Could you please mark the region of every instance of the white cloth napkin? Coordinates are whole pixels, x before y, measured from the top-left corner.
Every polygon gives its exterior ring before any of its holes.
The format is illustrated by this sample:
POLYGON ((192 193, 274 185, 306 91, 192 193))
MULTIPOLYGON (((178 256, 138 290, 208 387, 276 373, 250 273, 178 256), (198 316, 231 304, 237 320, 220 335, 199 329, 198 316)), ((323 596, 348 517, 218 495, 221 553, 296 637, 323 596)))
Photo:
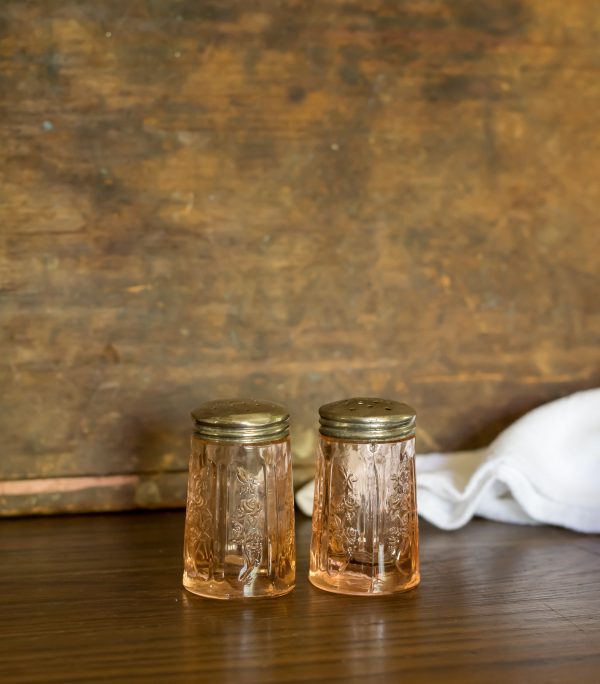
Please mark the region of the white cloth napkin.
MULTIPOLYGON (((496 438, 489 447, 478 450, 446 454, 440 453, 418 455, 416 459, 418 509, 422 517, 442 529, 453 530, 462 527, 475 515, 502 522, 524 524, 552 524, 587 533, 600 532, 600 388, 580 392, 544 405, 530 412, 515 422, 496 438)), ((313 481, 297 491, 296 500, 301 512, 312 515, 313 495, 313 481)))

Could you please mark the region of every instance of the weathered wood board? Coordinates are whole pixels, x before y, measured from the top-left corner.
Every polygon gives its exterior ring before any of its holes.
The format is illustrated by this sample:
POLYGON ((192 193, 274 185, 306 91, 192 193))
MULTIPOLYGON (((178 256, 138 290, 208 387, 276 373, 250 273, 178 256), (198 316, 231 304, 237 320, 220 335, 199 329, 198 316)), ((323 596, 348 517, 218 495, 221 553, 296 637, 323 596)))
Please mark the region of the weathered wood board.
POLYGON ((173 505, 183 502, 190 409, 207 398, 252 395, 286 402, 292 410, 295 461, 311 465, 318 404, 348 395, 373 394, 403 399, 419 409, 419 450, 466 448, 485 444, 515 417, 543 401, 600 383, 599 229, 600 183, 600 8, 594 0, 281 1, 117 0, 3 1, 0 7, 0 371, 2 394, 0 425, 0 512, 102 509, 144 505, 173 505))

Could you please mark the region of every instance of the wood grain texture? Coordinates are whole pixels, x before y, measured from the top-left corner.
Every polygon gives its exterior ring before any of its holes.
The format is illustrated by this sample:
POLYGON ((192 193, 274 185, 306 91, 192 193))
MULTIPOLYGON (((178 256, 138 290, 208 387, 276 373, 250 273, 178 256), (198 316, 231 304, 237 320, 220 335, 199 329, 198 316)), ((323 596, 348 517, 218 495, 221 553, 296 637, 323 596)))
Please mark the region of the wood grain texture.
POLYGON ((547 527, 520 527, 477 521, 458 532, 446 533, 422 524, 422 584, 416 590, 396 597, 352 598, 326 594, 309 585, 306 577, 310 520, 298 518, 298 582, 294 593, 280 599, 219 602, 193 596, 181 589, 183 514, 176 512, 37 519, 5 520, 0 525, 0 662, 3 684, 90 682, 220 682, 253 683, 400 682, 573 682, 596 684, 600 667, 600 539, 547 527))
MULTIPOLYGON (((419 450, 472 448, 486 443, 515 417, 546 400, 600 383, 599 245, 600 157, 600 13, 594 0, 283 1, 115 0, 6 0, 0 4, 0 409, 0 479, 179 474, 187 467, 188 411, 205 399, 250 394, 287 403, 293 413, 293 442, 297 463, 312 462, 316 408, 322 403, 358 393, 405 399, 419 409, 419 450)), ((55 510, 77 504, 59 498, 4 502, 3 511, 55 510)), ((124 498, 105 489, 103 507, 113 507, 124 498)))

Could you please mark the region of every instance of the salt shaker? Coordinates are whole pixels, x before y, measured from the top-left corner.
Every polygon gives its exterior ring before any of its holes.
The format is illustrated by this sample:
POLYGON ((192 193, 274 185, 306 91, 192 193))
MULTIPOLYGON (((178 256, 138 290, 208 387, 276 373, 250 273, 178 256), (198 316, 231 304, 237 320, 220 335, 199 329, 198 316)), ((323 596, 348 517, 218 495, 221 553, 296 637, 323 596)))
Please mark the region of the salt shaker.
POLYGON ((192 412, 195 428, 191 443, 184 541, 184 563, 183 584, 186 589, 202 596, 220 599, 279 596, 292 591, 295 582, 294 502, 289 434, 289 414, 285 408, 275 403, 250 399, 208 401, 192 412))
POLYGON ((317 454, 318 463, 315 487, 309 578, 312 585, 331 592, 354 595, 379 595, 405 591, 419 584, 418 527, 414 457, 416 413, 409 405, 384 399, 359 397, 326 404, 320 408, 320 433, 317 454))

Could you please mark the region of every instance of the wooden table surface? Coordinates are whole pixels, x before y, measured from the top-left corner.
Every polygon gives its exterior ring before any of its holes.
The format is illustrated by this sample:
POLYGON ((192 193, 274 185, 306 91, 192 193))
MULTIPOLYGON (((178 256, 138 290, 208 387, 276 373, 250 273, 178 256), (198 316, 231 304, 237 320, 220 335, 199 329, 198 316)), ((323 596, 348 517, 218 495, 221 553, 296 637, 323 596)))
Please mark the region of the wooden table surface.
POLYGON ((310 520, 298 518, 298 579, 296 591, 282 599, 219 603, 187 594, 180 585, 183 512, 169 512, 5 520, 0 523, 0 682, 19 682, 359 682, 579 682, 600 682, 600 539, 547 527, 530 528, 475 521, 461 531, 448 534, 421 523, 423 584, 416 590, 396 597, 350 598, 326 594, 310 586, 306 578, 310 520))

